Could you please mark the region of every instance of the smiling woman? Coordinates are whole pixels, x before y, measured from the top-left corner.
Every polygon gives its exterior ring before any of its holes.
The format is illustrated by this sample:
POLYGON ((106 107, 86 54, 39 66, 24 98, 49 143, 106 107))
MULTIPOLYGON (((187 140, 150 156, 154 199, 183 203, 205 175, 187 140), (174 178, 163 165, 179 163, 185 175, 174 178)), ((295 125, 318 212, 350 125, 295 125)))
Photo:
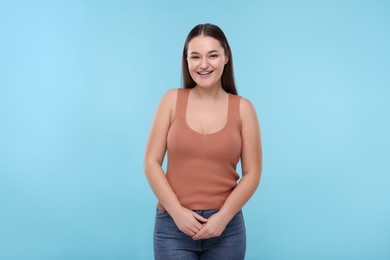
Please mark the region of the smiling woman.
POLYGON ((211 66, 210 69, 215 65, 223 63, 220 73, 219 78, 221 80, 222 88, 224 88, 226 92, 237 95, 237 93, 234 78, 232 53, 229 44, 225 35, 221 29, 218 26, 210 24, 206 24, 202 25, 198 25, 191 30, 185 42, 182 57, 182 69, 184 85, 187 88, 194 88, 197 83, 194 77, 194 69, 199 68, 199 72, 206 71, 204 66, 208 64, 211 66))
POLYGON ((212 24, 199 24, 192 29, 185 42, 182 63, 184 88, 177 88, 167 91, 160 102, 154 118, 145 153, 144 164, 144 171, 151 187, 158 199, 154 232, 154 251, 155 259, 244 259, 246 248, 246 234, 242 208, 254 193, 260 181, 262 162, 262 153, 259 122, 254 107, 250 101, 238 95, 234 81, 232 55, 227 39, 219 27, 212 24), (168 151, 167 173, 162 172, 162 164, 166 151, 168 151), (241 158, 242 176, 241 181, 235 167, 241 158))
POLYGON ((224 65, 228 62, 228 56, 225 52, 218 40, 208 36, 198 36, 191 40, 188 45, 188 52, 189 54, 187 59, 188 65, 188 69, 191 76, 195 82, 201 81, 202 85, 206 87, 215 85, 220 79, 222 75, 224 69, 224 65))

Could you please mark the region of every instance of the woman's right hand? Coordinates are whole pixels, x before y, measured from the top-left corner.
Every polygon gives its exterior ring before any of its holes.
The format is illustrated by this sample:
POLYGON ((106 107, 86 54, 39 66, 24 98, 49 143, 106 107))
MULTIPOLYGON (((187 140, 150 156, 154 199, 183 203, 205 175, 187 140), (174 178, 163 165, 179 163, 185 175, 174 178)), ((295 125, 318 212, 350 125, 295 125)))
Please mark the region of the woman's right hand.
POLYGON ((177 227, 184 233, 192 237, 199 232, 199 231, 203 226, 204 225, 200 222, 207 222, 207 219, 203 217, 195 212, 189 209, 182 207, 181 208, 170 213, 177 227))

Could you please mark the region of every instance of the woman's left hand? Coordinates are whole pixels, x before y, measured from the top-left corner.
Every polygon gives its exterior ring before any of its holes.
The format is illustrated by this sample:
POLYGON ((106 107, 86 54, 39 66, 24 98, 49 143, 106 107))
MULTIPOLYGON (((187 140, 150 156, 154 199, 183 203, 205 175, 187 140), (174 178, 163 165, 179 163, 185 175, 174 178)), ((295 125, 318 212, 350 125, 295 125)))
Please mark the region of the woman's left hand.
POLYGON ((226 227, 230 220, 230 219, 225 216, 221 215, 222 214, 218 212, 216 213, 210 217, 208 219, 207 223, 204 223, 203 226, 197 234, 192 237, 193 240, 206 239, 213 237, 215 237, 220 236, 226 227))

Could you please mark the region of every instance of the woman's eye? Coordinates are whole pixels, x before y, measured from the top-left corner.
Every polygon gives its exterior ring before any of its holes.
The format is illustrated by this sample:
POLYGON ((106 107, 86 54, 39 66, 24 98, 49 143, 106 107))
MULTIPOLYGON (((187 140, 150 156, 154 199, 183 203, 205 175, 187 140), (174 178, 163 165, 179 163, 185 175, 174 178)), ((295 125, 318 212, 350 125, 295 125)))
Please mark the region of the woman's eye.
POLYGON ((192 56, 191 59, 198 59, 200 57, 196 56, 192 56))
POLYGON ((211 55, 210 57, 214 58, 218 57, 218 55, 211 55))

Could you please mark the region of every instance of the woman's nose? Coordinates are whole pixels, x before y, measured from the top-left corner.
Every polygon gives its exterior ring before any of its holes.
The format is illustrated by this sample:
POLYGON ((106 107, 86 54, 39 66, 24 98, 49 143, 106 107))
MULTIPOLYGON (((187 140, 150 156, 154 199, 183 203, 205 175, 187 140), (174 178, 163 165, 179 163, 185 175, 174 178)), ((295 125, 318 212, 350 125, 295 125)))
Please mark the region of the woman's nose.
POLYGON ((204 58, 204 59, 201 60, 201 65, 200 66, 203 70, 203 68, 207 68, 208 66, 207 61, 208 60, 204 58))

